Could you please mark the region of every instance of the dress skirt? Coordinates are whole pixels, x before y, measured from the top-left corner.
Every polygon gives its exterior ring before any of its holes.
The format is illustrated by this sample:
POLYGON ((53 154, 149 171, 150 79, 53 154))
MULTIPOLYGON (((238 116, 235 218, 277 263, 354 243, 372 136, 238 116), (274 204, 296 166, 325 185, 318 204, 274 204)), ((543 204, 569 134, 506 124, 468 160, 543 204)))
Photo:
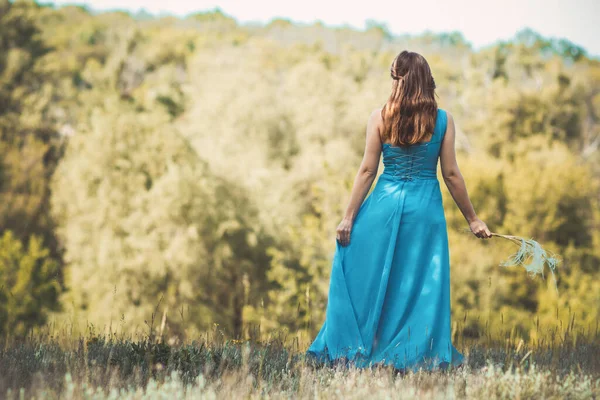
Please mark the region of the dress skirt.
POLYGON ((447 228, 438 178, 420 179, 401 179, 382 173, 371 193, 362 204, 355 219, 348 247, 341 246, 337 241, 332 266, 325 322, 307 351, 307 356, 311 356, 322 362, 341 360, 359 367, 366 367, 378 364, 392 365, 401 370, 434 369, 463 364, 463 355, 453 346, 451 338, 450 269, 447 228))

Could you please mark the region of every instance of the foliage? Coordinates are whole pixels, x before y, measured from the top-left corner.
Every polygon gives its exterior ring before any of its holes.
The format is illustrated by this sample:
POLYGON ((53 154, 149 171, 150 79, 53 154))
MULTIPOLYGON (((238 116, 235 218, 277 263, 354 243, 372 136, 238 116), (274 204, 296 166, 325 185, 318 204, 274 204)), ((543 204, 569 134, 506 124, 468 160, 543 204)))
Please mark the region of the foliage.
POLYGON ((60 270, 57 262, 51 258, 49 250, 43 247, 41 239, 36 236, 31 236, 26 246, 13 235, 12 231, 5 231, 0 240, 0 279, 2 283, 0 287, 0 332, 4 335, 25 336, 34 326, 46 324, 49 312, 60 310, 59 298, 62 288, 57 278, 60 270))
POLYGON ((2 199, 0 206, 0 231, 11 230, 17 238, 26 241, 29 235, 39 235, 55 259, 60 257, 53 231, 54 226, 49 214, 49 200, 50 194, 49 179, 61 155, 61 141, 55 126, 51 123, 53 95, 52 80, 43 70, 42 65, 50 49, 43 40, 41 31, 35 22, 35 17, 40 8, 33 3, 19 2, 12 3, 6 0, 1 0, 0 5, 0 155, 0 192, 2 199))
MULTIPOLYGON (((508 41, 475 51, 459 32, 394 37, 382 22, 370 21, 367 31, 275 20, 265 25, 242 25, 219 9, 182 18, 129 15, 123 12, 93 13, 77 5, 57 8, 32 2, 0 0, 0 189, 0 231, 12 230, 15 242, 28 243, 36 236, 58 270, 57 280, 70 290, 59 298, 64 310, 52 314, 59 320, 90 321, 105 328, 118 324, 125 330, 147 329, 158 335, 193 336, 214 326, 239 339, 257 336, 257 325, 266 333, 286 329, 304 342, 315 334, 324 317, 335 236, 364 147, 366 121, 372 110, 382 105, 389 94, 389 62, 406 47, 426 55, 435 76, 440 106, 453 114, 457 127, 458 161, 476 211, 493 231, 532 238, 564 259, 557 273, 559 293, 537 280, 524 279, 521 273, 498 266, 514 249, 512 243, 481 241, 461 233, 466 223, 447 191, 443 191, 451 251, 452 293, 455 330, 480 340, 492 316, 499 316, 515 336, 529 343, 539 339, 539 327, 567 312, 588 328, 600 318, 600 283, 594 278, 600 270, 600 62, 575 44, 524 30, 508 41)), ((22 315, 21 326, 32 327, 44 320, 22 315)))

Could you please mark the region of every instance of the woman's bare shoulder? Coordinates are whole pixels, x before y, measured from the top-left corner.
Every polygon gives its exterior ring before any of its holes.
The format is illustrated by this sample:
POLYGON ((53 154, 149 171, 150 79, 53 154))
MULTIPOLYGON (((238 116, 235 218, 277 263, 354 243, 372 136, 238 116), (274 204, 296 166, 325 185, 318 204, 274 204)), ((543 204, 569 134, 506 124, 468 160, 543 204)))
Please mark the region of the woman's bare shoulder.
POLYGON ((382 115, 383 107, 380 107, 373 109, 371 113, 371 117, 375 117, 375 116, 381 119, 382 117, 382 115))
POLYGON ((376 124, 379 128, 382 125, 383 121, 382 112, 383 108, 379 107, 372 110, 372 111, 369 118, 369 122, 376 124))

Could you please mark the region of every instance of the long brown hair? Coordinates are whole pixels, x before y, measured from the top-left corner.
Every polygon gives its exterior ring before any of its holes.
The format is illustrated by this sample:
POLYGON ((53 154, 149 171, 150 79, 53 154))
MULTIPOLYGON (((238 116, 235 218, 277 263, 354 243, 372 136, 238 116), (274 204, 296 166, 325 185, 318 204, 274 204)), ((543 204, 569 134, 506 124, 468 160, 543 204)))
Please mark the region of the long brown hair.
POLYGON ((435 99, 435 90, 436 86, 429 65, 423 56, 415 52, 403 51, 393 60, 390 73, 393 80, 391 95, 382 110, 382 117, 384 125, 383 140, 389 139, 392 145, 403 146, 415 144, 430 136, 433 132, 437 116, 437 103, 435 99))

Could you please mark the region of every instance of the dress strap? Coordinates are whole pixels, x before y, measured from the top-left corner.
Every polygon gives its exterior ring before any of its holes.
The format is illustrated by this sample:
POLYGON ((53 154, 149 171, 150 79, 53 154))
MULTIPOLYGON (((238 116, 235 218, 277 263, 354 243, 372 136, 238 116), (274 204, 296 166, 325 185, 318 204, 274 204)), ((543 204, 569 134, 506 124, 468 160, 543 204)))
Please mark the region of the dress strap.
POLYGON ((434 130, 434 136, 435 134, 438 138, 439 136, 439 141, 442 141, 446 131, 447 127, 447 114, 445 110, 438 108, 436 126, 434 130))

